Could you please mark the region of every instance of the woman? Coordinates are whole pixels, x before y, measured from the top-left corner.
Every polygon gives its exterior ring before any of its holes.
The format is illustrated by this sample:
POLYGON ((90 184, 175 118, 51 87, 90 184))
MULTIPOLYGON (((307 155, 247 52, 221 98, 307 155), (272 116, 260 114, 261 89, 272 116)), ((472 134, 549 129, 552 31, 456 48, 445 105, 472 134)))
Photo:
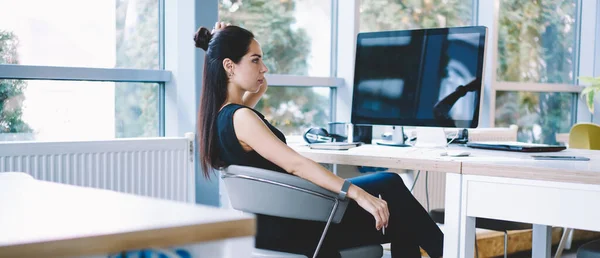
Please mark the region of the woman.
MULTIPOLYGON (((200 146, 200 162, 205 176, 209 177, 211 168, 219 169, 232 164, 257 167, 291 174, 301 177, 333 192, 340 192, 343 187, 351 201, 341 222, 331 226, 318 257, 339 257, 338 250, 361 245, 391 242, 393 257, 421 257, 419 247, 423 247, 431 257, 442 257, 443 235, 424 209, 414 198, 396 173, 379 173, 350 179, 348 183, 313 161, 302 156, 286 145, 285 136, 264 119, 263 115, 253 108, 267 89, 267 82, 264 76, 268 69, 263 62, 261 48, 251 32, 236 26, 228 26, 218 22, 212 32, 202 26, 196 33, 194 38, 196 46, 206 51, 203 85, 199 111, 198 127, 200 146), (381 194, 384 200, 375 197, 381 194), (381 231, 385 227, 385 235, 381 231)), ((302 254, 312 257, 325 223, 257 215, 256 247, 302 254)))

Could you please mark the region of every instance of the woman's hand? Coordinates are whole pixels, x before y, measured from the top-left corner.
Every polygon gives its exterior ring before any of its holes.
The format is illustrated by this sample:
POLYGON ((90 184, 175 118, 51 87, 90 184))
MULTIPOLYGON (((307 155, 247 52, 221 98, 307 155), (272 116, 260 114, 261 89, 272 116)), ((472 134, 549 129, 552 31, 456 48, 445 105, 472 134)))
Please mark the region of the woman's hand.
POLYGON ((249 107, 254 108, 266 91, 268 87, 267 79, 266 77, 262 79, 264 80, 263 84, 258 91, 254 93, 250 92, 245 92, 242 98, 243 102, 243 104, 249 107))
POLYGON ((376 229, 379 230, 383 227, 387 228, 389 219, 389 212, 388 207, 386 201, 373 196, 367 192, 363 190, 358 187, 355 188, 361 189, 357 192, 357 196, 354 199, 357 203, 361 207, 368 212, 372 214, 375 219, 376 223, 376 229))
POLYGON ((211 32, 211 34, 213 34, 217 31, 222 29, 232 24, 228 23, 222 22, 216 22, 214 27, 213 28, 211 32))

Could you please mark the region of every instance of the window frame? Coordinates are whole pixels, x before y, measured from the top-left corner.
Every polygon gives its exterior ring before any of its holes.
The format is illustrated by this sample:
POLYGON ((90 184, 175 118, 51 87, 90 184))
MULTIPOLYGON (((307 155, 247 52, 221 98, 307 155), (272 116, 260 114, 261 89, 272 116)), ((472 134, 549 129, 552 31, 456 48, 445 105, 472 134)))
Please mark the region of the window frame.
POLYGON ((159 69, 143 69, 109 68, 82 67, 72 66, 52 66, 28 65, 0 64, 0 79, 42 80, 77 81, 92 81, 146 83, 157 83, 159 86, 159 94, 158 98, 159 106, 158 111, 159 125, 159 137, 165 136, 165 123, 164 104, 165 98, 164 94, 165 90, 165 85, 173 82, 173 75, 171 71, 165 69, 164 60, 165 49, 164 30, 165 19, 164 18, 164 1, 171 1, 169 0, 158 0, 159 13, 158 17, 159 21, 158 35, 159 39, 159 69))
POLYGON ((42 80, 84 81, 99 81, 122 82, 164 83, 171 81, 172 75, 170 71, 162 70, 133 69, 113 68, 99 68, 77 67, 38 66, 33 65, 0 64, 0 79, 42 80))
MULTIPOLYGON (((498 40, 498 35, 500 0, 494 0, 494 5, 487 4, 484 11, 488 14, 493 13, 493 25, 491 31, 491 40, 494 45, 487 45, 488 49, 492 47, 493 55, 491 62, 488 62, 486 71, 491 72, 491 88, 489 102, 489 117, 488 119, 490 127, 495 127, 496 99, 496 91, 517 91, 559 93, 573 93, 573 101, 577 104, 573 105, 571 120, 573 124, 577 122, 590 121, 590 115, 583 101, 579 97, 579 93, 586 87, 575 84, 549 83, 523 82, 515 82, 497 81, 497 74, 498 50, 497 44, 498 40)), ((580 53, 594 53, 593 41, 598 38, 592 33, 595 29, 595 23, 590 24, 582 21, 593 19, 597 8, 597 3, 593 1, 587 1, 577 0, 576 20, 575 43, 574 49, 575 55, 574 70, 575 78, 582 76, 593 76, 587 67, 594 67, 594 58, 588 58, 580 53)), ((577 78, 575 82, 580 82, 577 78)))
MULTIPOLYGON (((581 69, 586 69, 581 75, 588 76, 600 77, 600 46, 594 43, 600 40, 600 3, 597 1, 588 1, 587 6, 583 10, 584 17, 595 22, 587 22, 585 25, 586 30, 582 30, 582 42, 584 42, 583 38, 585 35, 585 43, 589 52, 592 47, 594 55, 589 55, 594 57, 592 61, 586 62, 585 67, 581 66, 581 69), (589 70, 591 66, 593 69, 589 70), (595 21, 592 19, 595 18, 595 21)), ((600 124, 600 110, 596 109, 594 114, 589 114, 587 107, 580 100, 580 109, 585 111, 583 118, 587 114, 588 121, 593 123, 600 124)), ((595 105, 600 105, 600 100, 596 100, 595 105)), ((578 117, 580 116, 578 112, 578 117)))
POLYGON ((342 122, 350 122, 353 83, 354 77, 354 65, 356 40, 359 30, 359 12, 360 0, 333 0, 331 9, 335 9, 335 20, 332 16, 333 27, 332 32, 332 69, 331 76, 342 79, 342 84, 332 91, 332 99, 334 107, 331 114, 334 114, 335 121, 342 122))

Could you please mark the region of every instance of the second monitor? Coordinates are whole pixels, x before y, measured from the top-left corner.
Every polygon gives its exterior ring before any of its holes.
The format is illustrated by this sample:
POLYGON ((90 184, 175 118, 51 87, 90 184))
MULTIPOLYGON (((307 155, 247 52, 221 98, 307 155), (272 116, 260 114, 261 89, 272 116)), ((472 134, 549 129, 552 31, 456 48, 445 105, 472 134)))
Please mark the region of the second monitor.
POLYGON ((360 125, 380 125, 471 128, 478 127, 481 102, 486 33, 486 27, 479 26, 444 28, 413 30, 358 33, 357 41, 351 122, 360 125))

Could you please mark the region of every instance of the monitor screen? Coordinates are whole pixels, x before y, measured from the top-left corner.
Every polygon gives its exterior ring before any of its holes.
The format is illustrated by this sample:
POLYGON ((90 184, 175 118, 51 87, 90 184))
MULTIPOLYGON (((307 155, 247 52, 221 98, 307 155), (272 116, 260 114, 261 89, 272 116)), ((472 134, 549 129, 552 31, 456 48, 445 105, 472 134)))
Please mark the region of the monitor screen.
POLYGON ((480 26, 467 27, 359 33, 357 41, 351 121, 353 124, 444 127, 475 128, 478 124, 482 92, 482 84, 486 27, 480 26))

